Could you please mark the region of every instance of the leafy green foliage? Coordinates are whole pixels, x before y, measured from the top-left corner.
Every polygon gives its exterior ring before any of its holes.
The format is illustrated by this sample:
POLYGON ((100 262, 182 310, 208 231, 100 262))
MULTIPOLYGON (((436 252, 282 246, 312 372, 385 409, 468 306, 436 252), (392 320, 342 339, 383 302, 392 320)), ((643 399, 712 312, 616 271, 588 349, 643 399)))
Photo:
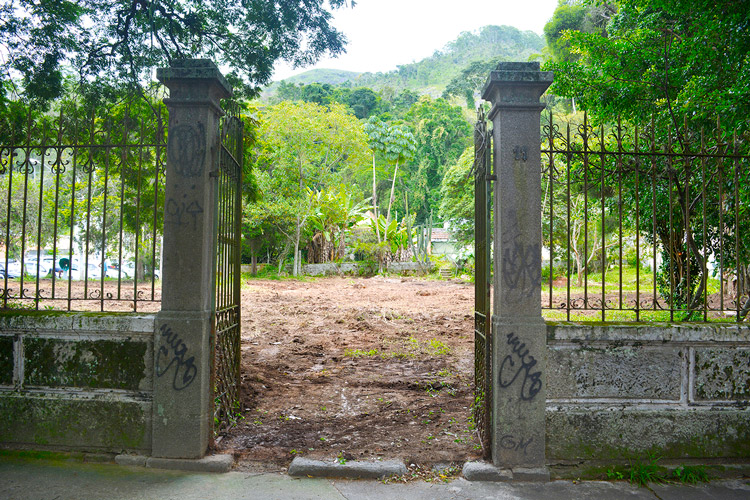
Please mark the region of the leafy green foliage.
POLYGON ((571 45, 568 33, 573 31, 606 35, 606 25, 616 10, 612 4, 605 2, 587 2, 583 3, 561 2, 555 11, 552 18, 544 27, 544 34, 550 51, 555 60, 560 61, 576 60, 577 54, 571 52, 571 45))
POLYGON ((424 95, 407 113, 407 118, 414 126, 416 142, 416 155, 419 168, 408 178, 407 187, 415 204, 413 208, 417 213, 417 220, 424 220, 433 209, 437 209, 440 204, 440 185, 448 166, 458 159, 471 142, 472 128, 459 107, 451 105, 443 99, 432 99, 424 95))
POLYGON ((677 481, 687 484, 696 484, 700 482, 708 482, 709 480, 708 474, 704 466, 700 465, 694 466, 686 465, 682 465, 673 470, 672 477, 677 481))
POLYGON ((645 486, 651 483, 660 483, 664 482, 664 477, 662 468, 657 463, 659 458, 652 458, 645 462, 639 460, 635 464, 631 464, 629 472, 629 479, 631 483, 641 486, 645 486))
POLYGON ((579 57, 577 61, 566 61, 550 64, 546 67, 556 71, 552 93, 575 98, 598 119, 611 120, 617 115, 647 123, 654 113, 666 115, 676 126, 685 117, 713 120, 718 114, 730 128, 745 123, 749 108, 750 86, 750 33, 745 27, 750 11, 750 4, 724 0, 708 3, 704 0, 689 0, 677 2, 666 0, 623 0, 606 28, 607 36, 579 31, 565 32, 562 37, 579 57))
POLYGON ((474 178, 471 174, 474 161, 474 149, 471 145, 462 154, 458 160, 449 167, 441 183, 440 192, 440 209, 439 214, 442 219, 451 223, 452 233, 457 239, 465 244, 473 243, 474 235, 474 203, 475 195, 474 178))
POLYGON ((15 2, 9 0, 0 4, 0 48, 9 56, 2 65, 3 79, 21 76, 23 88, 17 92, 40 102, 61 96, 63 67, 72 67, 83 85, 96 94, 102 94, 101 85, 118 87, 125 82, 139 88, 140 82, 149 80, 152 67, 168 65, 172 60, 190 57, 203 57, 233 69, 227 77, 236 88, 249 94, 269 80, 276 60, 284 59, 298 65, 313 63, 325 53, 335 55, 343 51, 344 36, 330 25, 331 15, 327 7, 338 8, 348 4, 348 0, 246 0, 191 0, 176 2, 169 0, 96 0, 32 2, 27 0, 15 2))
POLYGON ((249 209, 249 215, 245 217, 245 227, 249 234, 257 236, 267 234, 272 227, 286 236, 287 245, 281 257, 293 247, 296 276, 298 268, 298 252, 305 239, 312 236, 310 220, 319 215, 316 211, 317 205, 325 196, 317 194, 331 186, 340 184, 350 172, 366 168, 369 155, 366 137, 358 120, 341 105, 333 103, 328 108, 312 103, 283 103, 265 108, 261 114, 256 153, 252 160, 260 190, 260 201, 249 209))
MULTIPOLYGON (((746 270, 750 257, 750 240, 741 200, 747 197, 746 173, 743 168, 735 175, 722 160, 701 164, 713 183, 707 190, 707 174, 699 172, 690 157, 696 153, 721 155, 746 148, 750 109, 750 32, 745 28, 750 14, 750 4, 724 0, 708 3, 703 0, 623 0, 607 25, 606 32, 562 31, 560 39, 569 49, 572 56, 547 64, 546 69, 555 70, 555 82, 550 90, 556 94, 574 98, 599 123, 615 123, 620 119, 652 134, 655 149, 683 155, 679 160, 656 159, 649 167, 634 165, 625 171, 623 198, 632 207, 637 201, 636 175, 653 180, 653 202, 640 205, 643 219, 653 221, 644 227, 648 240, 661 245, 664 264, 657 278, 662 294, 673 307, 696 309, 705 293, 708 275, 707 262, 711 255, 721 255, 724 266, 734 269, 740 283, 750 283, 746 270), (719 199, 719 192, 732 195, 719 199)), ((743 315, 750 311, 750 300, 742 305, 743 315)), ((633 140, 621 135, 619 147, 633 140)), ((746 285, 739 290, 740 295, 747 293, 746 285)))
POLYGON ((488 61, 474 61, 467 66, 455 77, 449 82, 444 91, 442 96, 445 100, 453 96, 465 98, 466 107, 472 110, 476 109, 475 94, 479 93, 487 81, 489 73, 497 66, 497 60, 490 60, 488 61))

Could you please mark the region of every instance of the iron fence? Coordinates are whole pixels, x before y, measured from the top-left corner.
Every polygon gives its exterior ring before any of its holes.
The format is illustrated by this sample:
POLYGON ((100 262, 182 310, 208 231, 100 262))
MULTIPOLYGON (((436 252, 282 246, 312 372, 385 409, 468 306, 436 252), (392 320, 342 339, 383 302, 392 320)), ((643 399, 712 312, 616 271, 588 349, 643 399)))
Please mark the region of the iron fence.
POLYGON ((490 182, 493 178, 492 147, 492 134, 488 129, 483 110, 480 107, 474 131, 475 154, 473 168, 475 204, 474 209, 475 233, 475 270, 474 345, 474 399, 472 407, 472 413, 485 459, 491 459, 492 427, 492 379, 492 338, 491 325, 492 321, 491 286, 491 251, 492 229, 491 221, 492 203, 492 192, 490 182))
POLYGON ((165 167, 166 111, 160 103, 134 98, 111 106, 107 109, 84 110, 73 104, 60 104, 55 114, 39 114, 29 110, 21 114, 6 113, 0 125, 0 249, 1 307, 8 308, 82 310, 159 310, 160 292, 159 284, 165 167))
POLYGON ((214 174, 218 182, 218 215, 216 235, 215 311, 214 408, 215 431, 219 432, 232 424, 236 416, 240 414, 239 399, 241 352, 240 347, 241 323, 240 285, 241 281, 242 193, 243 155, 243 126, 239 106, 226 100, 223 105, 226 114, 221 118, 220 131, 221 141, 217 167, 214 174))
POLYGON ((586 115, 581 123, 567 123, 546 112, 542 119, 543 281, 542 303, 547 319, 617 321, 688 321, 745 320, 750 306, 750 159, 746 138, 722 129, 719 123, 709 129, 685 122, 674 128, 654 119, 642 129, 620 121, 616 124, 593 126, 586 115))

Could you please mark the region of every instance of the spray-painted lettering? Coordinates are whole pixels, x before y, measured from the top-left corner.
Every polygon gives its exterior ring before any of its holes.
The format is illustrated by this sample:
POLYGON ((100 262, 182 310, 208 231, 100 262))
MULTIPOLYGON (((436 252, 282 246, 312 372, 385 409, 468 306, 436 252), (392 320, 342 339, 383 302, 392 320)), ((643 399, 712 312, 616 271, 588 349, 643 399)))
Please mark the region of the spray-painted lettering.
POLYGON ((533 400, 542 387, 541 372, 530 372, 537 364, 536 359, 529 352, 524 343, 521 343, 519 337, 512 333, 507 334, 507 344, 511 349, 510 354, 506 355, 500 366, 499 373, 499 381, 500 387, 505 388, 512 386, 522 373, 521 392, 520 396, 522 400, 533 400))
POLYGON ((197 375, 197 368, 195 364, 194 356, 187 358, 188 350, 187 346, 183 341, 168 325, 165 324, 160 327, 161 339, 162 344, 159 348, 156 360, 156 373, 157 377, 161 377, 167 373, 174 364, 175 368, 172 385, 175 390, 180 391, 191 385, 197 375), (163 368, 163 363, 168 363, 163 368))

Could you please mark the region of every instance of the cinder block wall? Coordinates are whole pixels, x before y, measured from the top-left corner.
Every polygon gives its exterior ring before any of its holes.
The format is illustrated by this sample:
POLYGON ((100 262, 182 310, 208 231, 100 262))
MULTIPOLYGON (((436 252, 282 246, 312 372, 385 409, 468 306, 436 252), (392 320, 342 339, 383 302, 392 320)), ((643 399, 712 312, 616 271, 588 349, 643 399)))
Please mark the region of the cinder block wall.
POLYGON ((666 324, 608 325, 585 326, 561 323, 548 323, 548 382, 546 419, 547 435, 546 460, 615 459, 645 458, 650 454, 664 458, 750 458, 750 327, 744 325, 666 324))
POLYGON ((154 316, 141 314, 101 313, 58 313, 46 312, 6 312, 0 315, 0 443, 13 446, 116 452, 128 451, 149 454, 151 449, 151 419, 152 409, 154 316))

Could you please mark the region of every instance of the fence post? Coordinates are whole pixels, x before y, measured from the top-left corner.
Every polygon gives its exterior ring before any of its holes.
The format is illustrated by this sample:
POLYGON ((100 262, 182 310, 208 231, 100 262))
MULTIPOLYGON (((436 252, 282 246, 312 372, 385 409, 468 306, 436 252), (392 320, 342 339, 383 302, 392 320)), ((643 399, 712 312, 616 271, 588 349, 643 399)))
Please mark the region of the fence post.
POLYGON ((494 255, 493 352, 493 409, 492 455, 495 466, 514 469, 514 477, 524 469, 525 477, 549 478, 545 460, 546 356, 546 326, 541 314, 541 191, 540 114, 544 106, 539 99, 552 81, 552 73, 539 71, 539 63, 499 63, 486 84, 482 97, 493 104, 488 117, 493 123, 495 173, 497 177, 494 190, 494 255))
POLYGON ((157 316, 155 327, 152 456, 173 458, 200 458, 206 453, 212 428, 212 366, 214 343, 212 328, 215 297, 215 228, 217 217, 217 183, 213 173, 219 152, 219 120, 222 115, 220 100, 231 96, 231 88, 214 64, 210 60, 190 59, 176 61, 171 67, 157 69, 157 77, 170 91, 170 97, 164 101, 169 111, 164 222, 162 284, 162 310, 157 316))

